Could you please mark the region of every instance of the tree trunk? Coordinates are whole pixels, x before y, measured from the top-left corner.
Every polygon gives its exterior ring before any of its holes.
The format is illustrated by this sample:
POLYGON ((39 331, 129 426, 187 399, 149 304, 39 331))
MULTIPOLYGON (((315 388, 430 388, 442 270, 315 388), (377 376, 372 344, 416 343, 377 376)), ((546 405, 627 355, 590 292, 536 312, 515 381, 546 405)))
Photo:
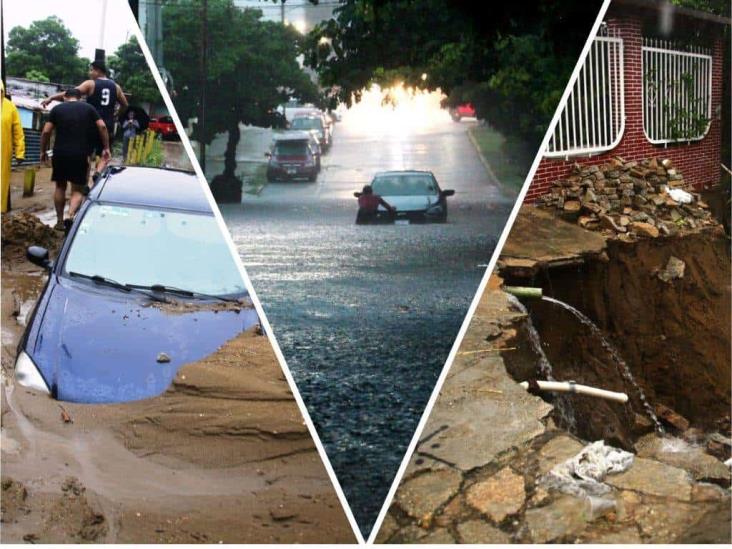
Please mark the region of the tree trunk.
POLYGON ((236 169, 236 151, 241 138, 239 126, 238 118, 234 118, 228 130, 228 139, 225 154, 225 159, 223 177, 226 179, 235 179, 236 169))
POLYGON ((228 130, 228 139, 225 154, 224 169, 223 173, 213 178, 211 182, 210 187, 215 199, 218 203, 240 203, 242 194, 242 181, 236 177, 236 155, 237 147, 241 137, 238 122, 238 117, 232 115, 232 120, 228 130))

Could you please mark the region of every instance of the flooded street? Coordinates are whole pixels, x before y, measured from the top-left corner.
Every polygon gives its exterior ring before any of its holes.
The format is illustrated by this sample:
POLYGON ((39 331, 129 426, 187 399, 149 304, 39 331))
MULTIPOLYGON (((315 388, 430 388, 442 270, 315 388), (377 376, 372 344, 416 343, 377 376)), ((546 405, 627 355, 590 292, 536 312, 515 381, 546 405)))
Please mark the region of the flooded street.
POLYGON ((242 205, 221 205, 222 212, 255 288, 359 524, 366 536, 377 514, 480 281, 513 202, 487 174, 466 132, 474 122, 453 123, 445 111, 428 120, 395 119, 391 125, 352 110, 335 126, 332 149, 325 157, 317 182, 269 183, 258 196, 245 195, 242 205), (397 169, 431 170, 443 189, 455 189, 455 196, 448 199, 447 224, 355 226, 357 205, 352 193, 368 183, 376 172, 397 169))

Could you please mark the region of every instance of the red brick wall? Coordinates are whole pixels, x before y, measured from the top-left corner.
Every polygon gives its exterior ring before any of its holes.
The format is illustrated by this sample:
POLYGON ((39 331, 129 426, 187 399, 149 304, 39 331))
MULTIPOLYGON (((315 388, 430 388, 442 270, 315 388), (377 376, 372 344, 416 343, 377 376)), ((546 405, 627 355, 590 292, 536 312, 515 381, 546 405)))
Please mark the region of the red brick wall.
POLYGON ((626 125, 622 139, 616 148, 599 155, 570 157, 569 160, 542 158, 526 196, 526 201, 533 201, 547 191, 553 182, 567 176, 573 163, 586 164, 600 164, 612 157, 619 156, 627 160, 637 160, 654 157, 671 159, 686 181, 698 188, 718 182, 721 176, 720 158, 721 136, 721 122, 719 118, 722 96, 722 39, 717 37, 713 47, 712 72, 712 120, 710 129, 704 139, 688 144, 654 145, 649 142, 643 133, 641 52, 642 38, 640 18, 629 15, 621 15, 607 20, 609 28, 613 29, 624 41, 624 77, 626 125))

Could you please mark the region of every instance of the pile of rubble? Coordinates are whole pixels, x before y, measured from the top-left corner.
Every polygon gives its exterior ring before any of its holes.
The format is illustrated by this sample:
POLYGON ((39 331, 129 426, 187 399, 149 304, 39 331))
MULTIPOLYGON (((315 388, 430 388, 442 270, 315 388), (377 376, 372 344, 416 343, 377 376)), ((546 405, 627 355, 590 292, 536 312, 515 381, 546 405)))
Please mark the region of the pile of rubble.
POLYGON ((571 173, 566 179, 555 181, 550 191, 539 199, 540 205, 558 210, 565 219, 576 222, 584 228, 591 230, 601 230, 620 239, 629 239, 635 236, 656 237, 717 224, 708 207, 684 180, 682 174, 674 168, 670 160, 649 159, 636 162, 616 157, 602 165, 581 166, 575 163, 571 173))

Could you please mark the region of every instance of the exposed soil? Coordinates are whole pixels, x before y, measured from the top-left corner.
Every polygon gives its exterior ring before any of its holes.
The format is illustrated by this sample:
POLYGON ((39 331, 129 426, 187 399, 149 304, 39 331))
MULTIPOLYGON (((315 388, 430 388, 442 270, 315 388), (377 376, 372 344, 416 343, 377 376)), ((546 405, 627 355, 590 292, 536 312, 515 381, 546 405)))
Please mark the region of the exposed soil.
MULTIPOLYGON (((729 241, 720 228, 682 236, 628 243, 609 241, 605 253, 586 260, 579 268, 545 268, 531 282, 543 286, 545 293, 575 306, 589 316, 616 345, 651 402, 666 405, 689 420, 692 426, 708 430, 728 426, 730 406, 730 266, 729 241), (663 274, 672 256, 685 264, 682 277, 669 279, 663 274)), ((644 414, 636 392, 624 382, 611 358, 602 352, 599 342, 574 317, 549 303, 539 301, 528 303, 536 327, 541 335, 545 350, 560 378, 580 380, 585 383, 627 392, 633 400, 635 413, 644 414)), ((585 433, 587 438, 609 438, 627 447, 638 434, 638 423, 625 407, 579 398, 577 416, 596 427, 585 433)))
POLYGON ((503 280, 493 276, 473 318, 376 540, 393 543, 543 543, 547 542, 636 543, 730 543, 730 469, 722 462, 730 458, 730 246, 720 227, 664 238, 633 241, 603 240, 601 236, 529 208, 522 209, 499 263, 506 284, 541 286, 544 292, 576 307, 598 325, 602 334, 618 351, 659 416, 666 432, 659 435, 639 398, 638 390, 626 379, 599 339, 571 313, 551 302, 523 300, 531 316, 524 314, 501 289, 503 280), (544 475, 597 439, 635 454, 626 471, 605 476, 606 493, 601 498, 576 495, 548 483, 544 475), (624 405, 578 395, 528 394, 516 382, 541 377, 538 354, 530 339, 530 321, 535 327, 556 378, 627 393, 631 400, 624 405))
MULTIPOLYGON (((88 405, 60 402, 13 384, 15 350, 28 313, 46 281, 42 271, 24 259, 26 244, 47 242, 54 251, 59 245, 52 229, 45 230, 17 199, 14 204, 20 210, 3 217, 2 326, 2 542, 61 543, 235 543, 354 542, 352 531, 269 342, 258 328, 242 334, 205 359, 182 367, 167 393, 152 399, 116 405, 88 405)), ((250 303, 221 303, 220 307, 250 307, 250 303)), ((188 310, 174 310, 173 314, 185 314, 188 310)))

